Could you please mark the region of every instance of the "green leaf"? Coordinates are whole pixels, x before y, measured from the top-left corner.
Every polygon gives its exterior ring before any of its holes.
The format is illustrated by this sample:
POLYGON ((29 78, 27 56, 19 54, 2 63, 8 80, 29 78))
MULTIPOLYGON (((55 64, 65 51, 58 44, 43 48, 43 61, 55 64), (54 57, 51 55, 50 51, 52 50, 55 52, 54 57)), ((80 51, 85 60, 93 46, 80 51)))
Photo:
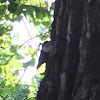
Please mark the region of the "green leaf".
POLYGON ((17 60, 14 56, 10 61, 9 64, 14 68, 17 70, 18 70, 24 65, 22 63, 18 63, 18 58, 17 60))
POLYGON ((0 0, 1 4, 2 3, 6 2, 6 0, 0 0))
POLYGON ((17 0, 7 0, 11 3, 13 3, 17 0))
POLYGON ((43 25, 47 28, 49 28, 51 24, 48 22, 42 22, 43 25))
POLYGON ((40 22, 38 21, 34 21, 34 25, 36 26, 40 25, 40 22))
MULTIPOLYGON (((2 6, 0 6, 0 16, 3 17, 5 12, 5 9, 8 8, 4 5, 2 6)), ((6 0, 1 0, 4 1, 6 0)))
POLYGON ((32 6, 35 11, 35 12, 39 12, 39 8, 35 6, 32 6))
POLYGON ((25 68, 29 66, 33 66, 35 62, 35 59, 33 57, 31 60, 26 63, 23 64, 24 69, 25 68))
POLYGON ((8 6, 8 10, 12 13, 14 13, 17 9, 18 4, 16 3, 10 3, 8 6))
POLYGON ((3 88, 0 88, 0 94, 4 93, 3 92, 3 88))
POLYGON ((37 14, 36 12, 36 18, 37 18, 42 20, 44 17, 43 13, 42 12, 38 12, 37 14))
POLYGON ((1 47, 0 50, 0 56, 2 53, 3 49, 1 47))
POLYGON ((16 53, 16 46, 12 45, 10 49, 10 50, 12 53, 16 53))

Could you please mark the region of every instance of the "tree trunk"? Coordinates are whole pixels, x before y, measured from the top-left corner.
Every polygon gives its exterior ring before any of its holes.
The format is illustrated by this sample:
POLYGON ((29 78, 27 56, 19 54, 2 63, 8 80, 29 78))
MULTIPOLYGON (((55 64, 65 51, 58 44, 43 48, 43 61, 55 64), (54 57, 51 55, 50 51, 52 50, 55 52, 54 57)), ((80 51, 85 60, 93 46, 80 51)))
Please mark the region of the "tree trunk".
POLYGON ((39 91, 37 96, 37 100, 100 100, 100 1, 98 0, 56 0, 55 4, 55 8, 54 21, 52 25, 51 38, 52 43, 55 49, 55 56, 51 59, 54 59, 49 63, 47 64, 47 68, 44 79, 42 80, 39 91))

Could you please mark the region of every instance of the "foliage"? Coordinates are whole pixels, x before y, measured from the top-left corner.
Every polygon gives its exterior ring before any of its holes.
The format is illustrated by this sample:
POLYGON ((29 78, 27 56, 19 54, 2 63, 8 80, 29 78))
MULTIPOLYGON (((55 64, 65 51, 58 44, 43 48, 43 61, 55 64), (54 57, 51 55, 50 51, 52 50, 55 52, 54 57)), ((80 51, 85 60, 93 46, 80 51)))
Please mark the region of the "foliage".
POLYGON ((4 99, 9 100, 26 100, 27 99, 30 92, 28 88, 30 87, 26 85, 19 85, 15 87, 17 88, 17 91, 15 92, 8 93, 10 94, 4 99))
POLYGON ((37 93, 36 91, 38 90, 39 84, 44 75, 42 75, 34 76, 31 87, 28 83, 27 85, 22 85, 21 83, 21 79, 18 79, 19 74, 19 70, 22 68, 25 68, 25 71, 28 66, 34 66, 35 62, 35 58, 37 53, 37 49, 32 47, 31 43, 27 48, 26 44, 34 38, 37 37, 42 41, 46 41, 46 39, 50 36, 49 31, 48 31, 51 25, 52 21, 53 20, 51 20, 53 16, 48 9, 47 6, 43 0, 0 0, 0 100, 35 100, 37 93), (35 37, 32 37, 24 43, 20 45, 16 44, 13 43, 14 40, 18 40, 19 36, 17 33, 13 33, 13 37, 11 34, 12 34, 11 31, 13 28, 13 23, 16 21, 21 22, 19 21, 23 20, 23 16, 24 16, 28 19, 29 23, 33 23, 36 30, 37 30, 36 35, 35 37), (31 58, 29 61, 25 62, 20 62, 21 59, 23 59, 28 56, 31 58), (27 52, 21 53, 21 52, 26 49, 27 49, 27 52), (45 33, 46 31, 47 33, 47 34, 45 33))

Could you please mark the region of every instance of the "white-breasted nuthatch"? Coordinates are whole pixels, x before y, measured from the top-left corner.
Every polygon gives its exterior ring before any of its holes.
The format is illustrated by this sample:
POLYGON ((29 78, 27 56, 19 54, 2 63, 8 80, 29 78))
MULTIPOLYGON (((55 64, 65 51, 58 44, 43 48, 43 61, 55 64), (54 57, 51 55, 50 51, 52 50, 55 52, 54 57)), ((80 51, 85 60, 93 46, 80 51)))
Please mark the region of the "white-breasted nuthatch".
POLYGON ((51 43, 51 41, 47 41, 42 44, 42 48, 39 59, 37 67, 37 70, 43 63, 47 63, 46 64, 51 61, 50 58, 51 60, 54 55, 54 51, 53 46, 51 43))

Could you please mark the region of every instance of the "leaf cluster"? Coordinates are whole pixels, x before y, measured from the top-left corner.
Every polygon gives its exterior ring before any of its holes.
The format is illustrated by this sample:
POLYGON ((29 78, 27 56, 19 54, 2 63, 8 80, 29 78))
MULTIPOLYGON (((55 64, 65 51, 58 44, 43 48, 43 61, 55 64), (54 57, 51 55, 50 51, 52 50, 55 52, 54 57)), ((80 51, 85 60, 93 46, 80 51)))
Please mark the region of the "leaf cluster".
POLYGON ((50 37, 50 32, 48 31, 51 25, 52 21, 51 19, 53 16, 49 10, 48 10, 46 5, 44 1, 42 0, 0 0, 0 100, 35 100, 40 82, 44 76, 45 75, 39 75, 33 78, 32 80, 32 84, 31 86, 27 85, 22 85, 21 83, 21 79, 18 79, 19 74, 19 70, 22 68, 25 68, 25 71, 28 66, 34 66, 35 62, 35 59, 37 52, 36 48, 33 48, 30 44, 27 48, 26 43, 27 43, 31 40, 38 37, 41 41, 46 41, 46 39, 50 37), (31 38, 21 45, 15 44, 13 42, 14 40, 18 40, 19 36, 17 33, 13 33, 13 37, 11 34, 12 34, 11 31, 13 28, 13 23, 17 21, 20 22, 23 18, 24 15, 29 21, 29 23, 33 23, 35 28, 37 29, 36 36, 31 38), (28 56, 32 58, 29 61, 25 62, 20 62, 21 59, 23 59, 28 56), (26 53, 22 51, 26 50, 27 49, 26 53))

